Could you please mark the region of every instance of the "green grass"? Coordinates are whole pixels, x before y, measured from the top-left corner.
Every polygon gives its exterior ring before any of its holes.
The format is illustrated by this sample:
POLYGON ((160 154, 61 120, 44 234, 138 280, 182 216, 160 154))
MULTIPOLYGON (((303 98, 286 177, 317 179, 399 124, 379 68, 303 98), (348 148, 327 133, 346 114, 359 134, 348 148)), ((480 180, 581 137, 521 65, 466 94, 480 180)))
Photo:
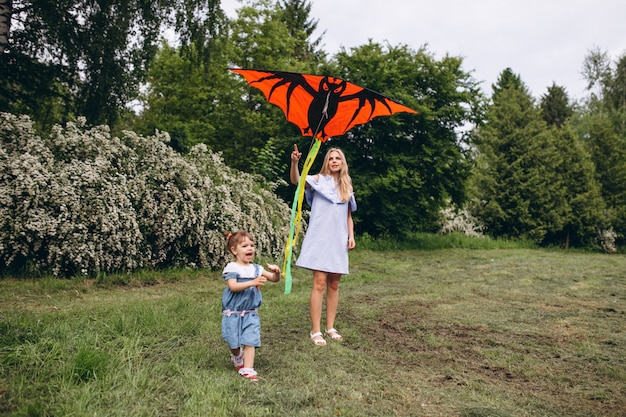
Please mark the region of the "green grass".
POLYGON ((437 250, 454 248, 455 249, 526 249, 535 248, 536 244, 530 241, 523 240, 495 239, 486 236, 480 237, 472 237, 460 233, 455 232, 442 235, 430 233, 413 233, 400 240, 385 236, 377 239, 366 234, 358 238, 358 248, 377 251, 418 250, 437 250))
POLYGON ((256 366, 262 381, 254 385, 235 373, 220 334, 222 280, 218 272, 188 271, 143 272, 139 277, 99 277, 95 280, 0 279, 0 416, 484 416, 623 416, 626 409, 626 256, 518 248, 375 251, 360 249, 351 253, 351 274, 342 280, 340 309, 336 326, 347 340, 319 349, 308 340, 308 316, 309 272, 296 268, 292 295, 283 295, 283 283, 265 285, 261 311, 263 347, 257 351, 256 366))

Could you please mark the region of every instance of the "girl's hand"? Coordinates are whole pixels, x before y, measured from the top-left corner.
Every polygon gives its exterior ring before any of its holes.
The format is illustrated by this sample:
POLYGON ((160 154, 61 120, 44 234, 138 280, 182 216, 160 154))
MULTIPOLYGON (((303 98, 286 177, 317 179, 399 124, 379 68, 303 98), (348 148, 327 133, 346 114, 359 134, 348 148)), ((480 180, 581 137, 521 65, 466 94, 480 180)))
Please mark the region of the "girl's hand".
MULTIPOLYGON (((267 269, 273 273, 273 275, 268 275, 268 279, 273 282, 277 282, 279 281, 281 277, 281 273, 280 269, 277 265, 266 263, 266 265, 267 269)), ((269 274, 269 272, 264 272, 269 274)))
POLYGON ((254 286, 262 286, 266 284, 267 278, 262 275, 258 276, 253 282, 255 283, 254 286))
POLYGON ((277 265, 266 263, 266 266, 268 270, 273 272, 276 273, 280 273, 280 269, 277 265))

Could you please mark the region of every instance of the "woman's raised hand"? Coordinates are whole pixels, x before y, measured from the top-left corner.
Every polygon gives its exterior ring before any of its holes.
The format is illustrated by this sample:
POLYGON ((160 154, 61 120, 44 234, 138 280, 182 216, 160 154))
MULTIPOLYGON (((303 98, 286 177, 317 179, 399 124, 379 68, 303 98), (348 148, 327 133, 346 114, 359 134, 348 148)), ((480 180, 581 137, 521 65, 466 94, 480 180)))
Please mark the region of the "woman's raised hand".
POLYGON ((294 149, 291 154, 291 160, 295 162, 299 161, 300 157, 301 159, 302 154, 301 151, 300 153, 296 144, 294 144, 294 149))

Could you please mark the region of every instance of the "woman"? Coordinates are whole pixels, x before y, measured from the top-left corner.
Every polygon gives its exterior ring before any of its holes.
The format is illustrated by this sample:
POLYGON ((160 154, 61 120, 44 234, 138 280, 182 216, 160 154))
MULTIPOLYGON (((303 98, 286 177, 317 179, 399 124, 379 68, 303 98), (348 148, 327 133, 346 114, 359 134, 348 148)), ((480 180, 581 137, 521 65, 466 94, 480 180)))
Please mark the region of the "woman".
MULTIPOLYGON (((326 289, 326 320, 325 335, 336 341, 341 341, 342 337, 334 327, 339 298, 339 283, 342 274, 348 274, 348 250, 355 248, 354 227, 351 212, 357 209, 344 152, 337 148, 332 148, 326 153, 321 171, 316 175, 306 176, 305 193, 307 202, 311 207, 309 223, 296 265, 313 271, 313 285, 310 297, 311 332, 310 337, 315 345, 326 346, 326 341, 321 331, 321 321, 324 293, 326 289)), ((300 177, 298 163, 302 154, 294 144, 294 150, 291 155, 290 179, 293 184, 298 184, 300 177)))

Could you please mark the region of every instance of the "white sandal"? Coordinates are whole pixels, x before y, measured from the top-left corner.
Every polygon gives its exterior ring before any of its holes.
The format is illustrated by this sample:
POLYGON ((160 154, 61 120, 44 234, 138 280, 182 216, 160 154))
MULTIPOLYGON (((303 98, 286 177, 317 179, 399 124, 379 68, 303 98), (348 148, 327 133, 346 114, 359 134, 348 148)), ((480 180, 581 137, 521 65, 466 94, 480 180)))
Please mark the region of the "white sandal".
POLYGON ((325 334, 331 338, 331 340, 338 341, 344 340, 343 339, 343 338, 338 332, 335 328, 333 328, 325 330, 325 334))
POLYGON ((323 336, 321 332, 318 332, 314 333, 310 333, 310 337, 313 342, 316 346, 326 346, 326 341, 323 337, 323 336))

